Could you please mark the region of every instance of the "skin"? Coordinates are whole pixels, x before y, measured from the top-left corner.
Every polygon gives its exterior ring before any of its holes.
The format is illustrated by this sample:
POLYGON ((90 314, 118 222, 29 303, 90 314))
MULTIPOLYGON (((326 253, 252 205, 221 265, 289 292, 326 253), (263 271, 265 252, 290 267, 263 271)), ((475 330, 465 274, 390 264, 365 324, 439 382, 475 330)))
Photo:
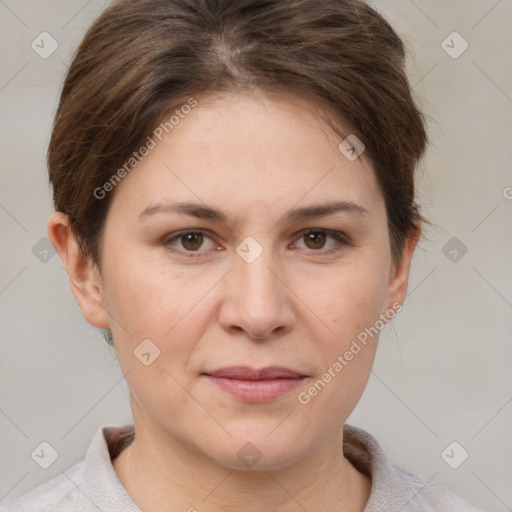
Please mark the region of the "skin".
POLYGON ((102 242, 102 269, 80 254, 65 214, 54 212, 48 222, 48 233, 69 274, 71 287, 85 319, 95 327, 110 328, 129 389, 136 433, 135 441, 113 461, 114 470, 136 504, 145 511, 165 510, 231 511, 243 509, 249 512, 315 510, 363 511, 372 485, 342 454, 343 424, 353 410, 366 386, 377 346, 377 335, 306 406, 296 398, 318 380, 365 328, 374 325, 380 314, 403 302, 406 292, 411 259, 419 236, 419 226, 406 241, 400 261, 392 261, 384 200, 370 162, 363 155, 351 162, 337 148, 341 141, 300 98, 291 95, 251 93, 206 96, 115 188, 102 242), (273 365, 286 366, 308 376, 294 390, 268 402, 250 403, 225 393, 200 373, 234 364, 260 368, 273 365), (165 200, 199 202, 227 212, 227 222, 161 212, 138 220, 139 214, 152 203, 165 200), (367 214, 344 212, 292 222, 281 220, 290 209, 337 200, 351 201, 367 209, 367 214), (135 348, 147 337, 159 348, 161 354, 147 367, 133 354, 135 348), (264 251, 254 262, 248 264, 235 250, 248 235, 254 238, 264 251), (255 468, 244 467, 236 453, 249 441, 263 454, 255 468), (328 234, 316 242, 298 234, 302 229, 334 230, 348 235, 349 243, 341 244, 328 234), (182 237, 164 245, 166 235, 193 229, 207 230, 202 243, 182 237))

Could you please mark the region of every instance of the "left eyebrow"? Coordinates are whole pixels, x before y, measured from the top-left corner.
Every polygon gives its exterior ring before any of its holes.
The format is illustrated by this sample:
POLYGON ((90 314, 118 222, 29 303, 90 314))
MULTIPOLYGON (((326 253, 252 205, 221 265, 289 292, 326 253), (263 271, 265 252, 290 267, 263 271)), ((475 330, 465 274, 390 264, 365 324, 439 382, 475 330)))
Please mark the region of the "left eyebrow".
POLYGON ((367 209, 353 202, 347 201, 338 201, 326 204, 314 205, 296 209, 290 211, 284 216, 283 221, 294 222, 306 219, 329 215, 340 212, 345 212, 360 215, 364 215, 369 213, 367 209))
MULTIPOLYGON (((171 214, 175 213, 189 215, 197 218, 217 220, 223 223, 227 223, 229 215, 221 210, 213 208, 202 203, 182 202, 173 203, 167 202, 165 203, 157 203, 149 206, 139 214, 139 221, 145 217, 159 213, 166 213, 171 214)), ((295 222, 306 219, 330 215, 340 212, 345 212, 358 215, 365 215, 369 213, 367 209, 351 201, 337 201, 329 203, 312 205, 292 210, 286 213, 281 222, 295 222)))

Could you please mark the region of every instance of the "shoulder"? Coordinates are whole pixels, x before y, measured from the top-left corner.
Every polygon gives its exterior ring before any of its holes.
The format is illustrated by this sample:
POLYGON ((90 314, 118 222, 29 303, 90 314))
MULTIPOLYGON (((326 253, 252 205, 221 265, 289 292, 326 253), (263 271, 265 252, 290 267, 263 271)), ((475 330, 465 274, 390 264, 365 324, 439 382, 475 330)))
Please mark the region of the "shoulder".
POLYGON ((134 434, 133 425, 103 425, 98 428, 91 441, 84 459, 52 478, 33 488, 6 506, 0 507, 0 512, 98 512, 98 510, 109 510, 138 511, 115 474, 111 461, 127 443, 131 442, 134 434))
POLYGON ((474 507, 461 497, 440 484, 432 482, 433 478, 428 479, 421 475, 400 466, 387 460, 381 447, 377 440, 367 432, 359 428, 344 424, 344 433, 343 450, 344 454, 357 469, 371 478, 372 484, 369 500, 364 512, 398 511, 405 512, 484 512, 474 507))
POLYGON ((85 461, 81 461, 63 472, 33 488, 8 505, 0 508, 0 512, 62 512, 72 510, 88 510, 86 501, 92 504, 84 493, 79 489, 83 485, 84 465, 85 461))
POLYGON ((421 475, 395 464, 390 462, 386 462, 386 467, 390 477, 389 480, 393 482, 393 491, 395 495, 394 499, 400 503, 404 512, 484 512, 474 507, 463 498, 439 483, 435 483, 421 475))

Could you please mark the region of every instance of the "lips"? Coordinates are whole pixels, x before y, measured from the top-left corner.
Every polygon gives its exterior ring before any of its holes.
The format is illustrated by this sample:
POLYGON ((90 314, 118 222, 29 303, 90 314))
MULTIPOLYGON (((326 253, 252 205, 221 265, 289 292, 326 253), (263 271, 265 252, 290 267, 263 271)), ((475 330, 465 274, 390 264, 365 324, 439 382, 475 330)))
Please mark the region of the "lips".
POLYGON ((206 375, 217 377, 240 380, 251 380, 249 381, 260 380, 287 379, 299 379, 305 376, 289 368, 276 366, 259 369, 254 369, 242 366, 224 368, 210 372, 206 372, 206 375))
POLYGON ((202 374, 219 389, 245 402, 267 402, 288 394, 299 385, 306 376, 289 368, 275 366, 258 369, 253 369, 248 367, 239 366, 219 369, 202 374))

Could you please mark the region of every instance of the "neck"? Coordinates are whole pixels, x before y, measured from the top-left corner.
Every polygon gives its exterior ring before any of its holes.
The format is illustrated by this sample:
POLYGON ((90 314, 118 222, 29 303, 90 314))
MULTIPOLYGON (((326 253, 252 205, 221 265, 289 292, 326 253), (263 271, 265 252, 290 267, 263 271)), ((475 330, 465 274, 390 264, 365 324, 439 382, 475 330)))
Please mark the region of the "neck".
POLYGON ((135 422, 136 433, 134 441, 113 461, 114 471, 132 499, 145 512, 172 510, 211 512, 232 512, 242 509, 248 512, 294 512, 298 510, 341 510, 345 512, 363 512, 370 493, 371 480, 356 470, 343 454, 343 433, 342 429, 313 453, 292 465, 276 470, 241 470, 229 468, 180 441, 170 437, 154 426, 144 425, 140 429, 135 422))

